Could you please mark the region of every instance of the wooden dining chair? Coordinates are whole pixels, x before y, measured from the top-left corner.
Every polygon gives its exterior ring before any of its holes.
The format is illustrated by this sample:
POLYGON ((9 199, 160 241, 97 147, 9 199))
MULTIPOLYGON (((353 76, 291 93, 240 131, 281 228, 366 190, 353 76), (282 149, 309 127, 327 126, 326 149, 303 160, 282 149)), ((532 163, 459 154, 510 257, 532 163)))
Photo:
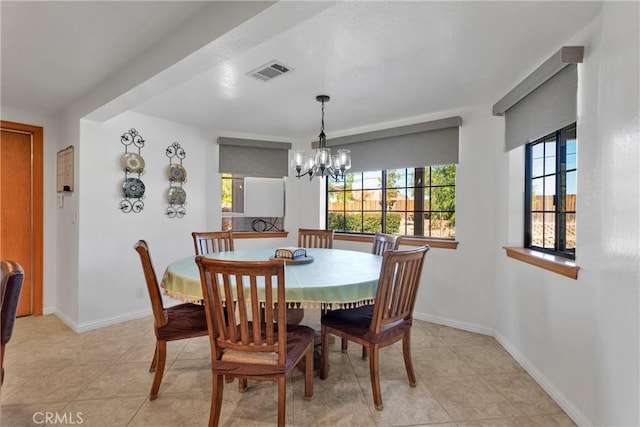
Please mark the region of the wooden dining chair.
MULTIPOLYGON (((394 247, 395 251, 399 249, 401 245, 406 245, 412 240, 412 236, 401 235, 397 237, 394 247)), ((410 246, 417 246, 414 244, 410 246)))
MULTIPOLYGON (((396 242, 398 239, 397 235, 381 233, 376 233, 374 236, 371 253, 375 255, 382 256, 383 252, 387 250, 394 250, 396 247, 396 242)), ((348 348, 348 340, 343 337, 341 341, 342 352, 346 352, 348 348)), ((364 359, 368 357, 368 351, 367 347, 362 346, 362 358, 364 359)))
POLYGON ((5 347, 11 338, 16 317, 16 313, 22 287, 24 278, 24 272, 22 266, 16 262, 8 260, 4 260, 0 262, 0 327, 0 386, 4 380, 4 370, 3 363, 5 351, 5 347))
POLYGON ((300 228, 298 231, 298 235, 297 246, 304 248, 326 248, 330 249, 333 248, 334 230, 312 229, 306 229, 300 228))
POLYGON ((383 252, 387 250, 392 250, 396 249, 396 243, 399 236, 391 234, 375 233, 371 253, 377 255, 382 256, 383 252))
POLYGON ((382 410, 383 406, 379 374, 379 350, 401 340, 403 341, 403 355, 410 386, 416 387, 416 379, 412 364, 410 348, 410 332, 412 324, 414 306, 425 256, 429 248, 426 244, 420 248, 403 251, 387 251, 383 253, 383 260, 374 304, 352 309, 328 311, 321 318, 321 335, 322 345, 320 379, 328 378, 329 342, 329 335, 336 335, 369 348, 370 374, 375 409, 382 410))
POLYGON ((162 296, 150 255, 147 243, 143 240, 139 240, 134 246, 140 257, 153 312, 156 341, 155 351, 149 372, 155 372, 155 374, 150 393, 150 400, 156 400, 162 379, 166 362, 167 342, 208 335, 208 331, 204 306, 190 303, 185 303, 165 308, 163 304, 162 296))
POLYGON ((219 260, 196 256, 196 263, 199 268, 209 331, 212 360, 212 390, 209 426, 218 426, 223 398, 224 381, 222 376, 229 375, 245 380, 278 381, 278 426, 285 426, 286 404, 286 376, 303 358, 305 365, 304 397, 309 400, 313 394, 313 350, 314 332, 312 328, 300 325, 286 325, 284 270, 284 260, 256 261, 251 262, 219 260))
POLYGON ((194 243, 195 253, 197 255, 203 255, 209 253, 232 251, 234 250, 234 243, 232 231, 216 231, 214 232, 193 232, 192 235, 194 243))

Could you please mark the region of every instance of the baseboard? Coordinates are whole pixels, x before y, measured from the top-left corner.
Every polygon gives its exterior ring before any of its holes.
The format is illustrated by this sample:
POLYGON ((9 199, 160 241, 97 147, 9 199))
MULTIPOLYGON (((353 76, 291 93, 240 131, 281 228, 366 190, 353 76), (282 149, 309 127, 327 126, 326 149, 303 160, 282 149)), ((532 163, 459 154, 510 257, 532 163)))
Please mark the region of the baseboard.
POLYGON ((414 318, 420 320, 451 327, 471 332, 478 333, 483 335, 494 336, 494 330, 489 328, 470 323, 457 321, 437 316, 429 315, 424 313, 414 312, 414 318))
POLYGON ((96 329, 115 324, 148 316, 152 314, 151 309, 146 309, 144 310, 138 311, 112 317, 78 324, 74 329, 75 333, 82 333, 91 330, 96 329))
POLYGON ((517 350, 505 337, 498 333, 494 333, 494 337, 505 349, 529 374, 565 412, 578 426, 594 426, 590 419, 567 398, 565 394, 552 384, 545 375, 536 368, 534 364, 521 354, 517 350))
POLYGON ((54 307, 47 307, 43 309, 43 315, 55 314, 57 311, 58 310, 54 307))
POLYGON ((147 309, 103 319, 78 324, 70 319, 67 315, 55 308, 49 308, 43 310, 43 314, 52 314, 56 316, 72 330, 77 333, 82 333, 91 330, 96 329, 130 320, 132 320, 151 315, 152 313, 151 309, 147 309))
POLYGON ((71 330, 76 331, 77 324, 64 313, 59 310, 55 308, 50 308, 46 310, 50 313, 48 313, 43 311, 44 314, 52 314, 59 318, 67 327, 69 327, 71 330))

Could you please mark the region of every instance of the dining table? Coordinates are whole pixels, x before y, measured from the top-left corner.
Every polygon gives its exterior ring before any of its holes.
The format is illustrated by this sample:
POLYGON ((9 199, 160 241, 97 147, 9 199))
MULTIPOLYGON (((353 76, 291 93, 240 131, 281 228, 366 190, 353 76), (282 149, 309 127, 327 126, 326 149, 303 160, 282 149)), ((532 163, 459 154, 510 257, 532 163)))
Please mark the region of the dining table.
MULTIPOLYGON (((329 310, 352 308, 374 303, 381 265, 382 257, 366 252, 338 249, 305 248, 306 258, 292 261, 285 260, 285 296, 288 308, 303 308, 329 310)), ((161 286, 165 295, 184 302, 202 303, 203 297, 198 266, 195 262, 195 256, 189 256, 172 262, 167 266, 161 281, 161 286)), ((259 249, 245 249, 223 252, 210 253, 202 256, 216 259, 248 262, 268 260, 274 257, 278 248, 263 248, 259 249)))

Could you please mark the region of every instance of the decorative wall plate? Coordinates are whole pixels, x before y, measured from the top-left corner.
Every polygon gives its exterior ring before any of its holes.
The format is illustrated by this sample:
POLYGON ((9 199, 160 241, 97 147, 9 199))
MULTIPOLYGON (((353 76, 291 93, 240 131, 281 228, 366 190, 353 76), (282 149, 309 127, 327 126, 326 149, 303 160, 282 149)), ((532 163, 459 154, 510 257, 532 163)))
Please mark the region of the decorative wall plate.
POLYGON ((123 183, 123 188, 122 186, 124 197, 129 198, 142 198, 144 194, 145 190, 145 186, 143 182, 139 179, 130 177, 125 179, 123 183))
POLYGON ((169 203, 173 205, 177 205, 184 204, 186 201, 186 193, 182 187, 170 187, 168 195, 169 203))
POLYGON ((135 173, 141 173, 144 171, 145 165, 144 159, 138 154, 132 153, 124 153, 121 159, 121 164, 123 168, 126 172, 135 173))
POLYGON ((186 179, 186 171, 184 167, 182 165, 178 164, 171 164, 168 170, 168 172, 169 180, 175 182, 184 182, 186 179))

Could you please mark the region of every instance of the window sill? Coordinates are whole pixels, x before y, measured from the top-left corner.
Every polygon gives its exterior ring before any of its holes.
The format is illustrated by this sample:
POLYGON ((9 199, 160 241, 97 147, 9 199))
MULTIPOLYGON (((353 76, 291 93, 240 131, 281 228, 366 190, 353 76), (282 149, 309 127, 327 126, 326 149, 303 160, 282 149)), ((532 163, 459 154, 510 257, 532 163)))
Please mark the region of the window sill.
POLYGON ((263 232, 233 232, 233 239, 257 238, 284 238, 288 237, 288 231, 279 231, 275 232, 271 231, 267 231, 263 232))
POLYGON ((518 260, 556 273, 570 278, 576 280, 578 275, 579 268, 574 261, 561 257, 536 251, 529 249, 517 247, 504 247, 507 256, 518 260))
MULTIPOLYGON (((402 245, 415 246, 421 246, 427 243, 431 248, 450 249, 457 249, 458 242, 453 240, 447 240, 423 238, 415 237, 417 238, 408 238, 404 237, 402 240, 402 245)), ((346 241, 370 243, 373 244, 373 235, 360 235, 336 233, 334 237, 335 240, 346 241)))

